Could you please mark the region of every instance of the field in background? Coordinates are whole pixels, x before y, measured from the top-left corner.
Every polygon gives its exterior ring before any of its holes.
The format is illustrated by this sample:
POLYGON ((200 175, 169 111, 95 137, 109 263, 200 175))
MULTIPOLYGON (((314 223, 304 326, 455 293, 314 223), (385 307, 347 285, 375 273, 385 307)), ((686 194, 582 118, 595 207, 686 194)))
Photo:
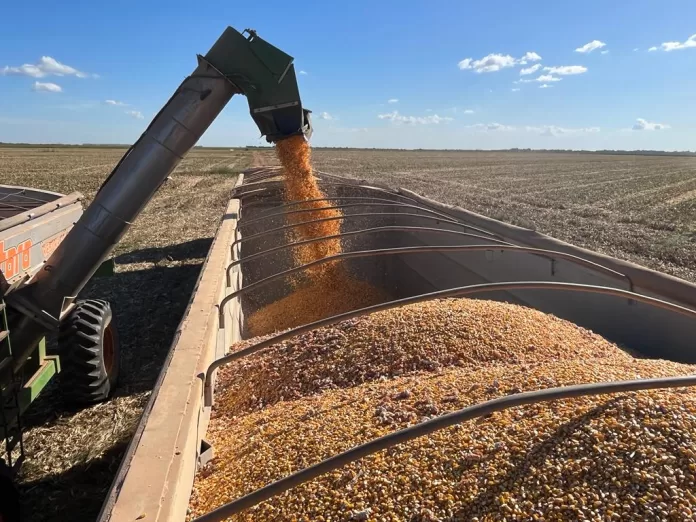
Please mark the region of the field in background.
POLYGON ((326 172, 350 176, 395 187, 404 187, 429 197, 520 226, 531 228, 577 245, 640 264, 696 282, 696 157, 607 155, 580 153, 397 151, 317 150, 314 154, 315 167, 326 172))
MULTIPOLYGON (((109 299, 114 309, 122 348, 122 367, 116 395, 108 402, 77 412, 66 410, 61 405, 60 392, 55 381, 40 397, 23 420, 27 429, 25 440, 28 457, 20 476, 27 521, 74 521, 95 519, 159 372, 189 298, 238 173, 252 163, 252 152, 216 150, 202 152, 195 149, 182 163, 149 204, 115 250, 117 269, 115 277, 94 279, 83 293, 84 297, 109 299)), ((0 148, 0 183, 35 187, 65 193, 79 191, 90 201, 103 181, 124 153, 126 149, 60 148, 0 148)))
MULTIPOLYGON (((82 295, 110 299, 115 309, 123 350, 123 366, 117 395, 108 402, 77 412, 63 410, 55 384, 35 403, 26 419, 28 460, 20 477, 29 520, 94 520, 168 350, 238 172, 251 165, 276 164, 272 150, 196 149, 190 154, 141 215, 115 251, 118 266, 116 277, 94 280, 82 295)), ((696 281, 696 158, 548 153, 327 150, 314 151, 315 168, 327 172, 410 189, 436 199, 518 225, 525 226, 586 247, 696 281)), ((110 148, 1 148, 0 153, 0 183, 37 187, 65 193, 81 191, 89 201, 126 149, 110 148)))

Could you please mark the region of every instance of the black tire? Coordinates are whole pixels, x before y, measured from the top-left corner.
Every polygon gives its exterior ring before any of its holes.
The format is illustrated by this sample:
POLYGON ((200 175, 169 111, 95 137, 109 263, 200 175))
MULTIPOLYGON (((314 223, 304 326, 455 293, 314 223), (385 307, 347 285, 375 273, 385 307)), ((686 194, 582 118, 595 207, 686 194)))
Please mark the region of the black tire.
POLYGON ((114 324, 112 311, 108 301, 90 299, 78 302, 73 310, 60 326, 58 341, 61 367, 60 379, 63 396, 67 403, 75 405, 86 405, 106 400, 115 387, 120 369, 120 353, 117 332, 114 324))
POLYGON ((21 513, 19 493, 13 481, 12 474, 9 468, 0 457, 0 522, 20 522, 21 518, 21 513))

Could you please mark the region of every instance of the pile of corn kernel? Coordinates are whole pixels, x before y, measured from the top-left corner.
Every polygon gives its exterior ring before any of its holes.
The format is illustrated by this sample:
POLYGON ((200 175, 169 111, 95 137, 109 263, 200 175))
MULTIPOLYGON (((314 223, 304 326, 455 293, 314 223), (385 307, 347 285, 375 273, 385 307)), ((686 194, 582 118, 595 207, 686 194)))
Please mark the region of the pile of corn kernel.
POLYGON ((255 336, 263 335, 309 323, 328 317, 387 301, 389 296, 385 291, 366 282, 353 278, 339 264, 334 268, 317 275, 297 286, 292 293, 259 309, 250 315, 246 323, 250 335, 255 336))
MULTIPOLYGON (((609 356, 631 360, 628 355, 601 337, 574 324, 529 308, 494 301, 467 299, 450 299, 415 304, 372 314, 304 334, 223 369, 224 375, 235 375, 216 395, 216 403, 228 413, 264 406, 282 400, 291 400, 333 388, 343 388, 367 382, 419 371, 436 371, 454 366, 475 368, 497 364, 511 364, 566 359, 583 360, 609 356)), ((302 309, 291 306, 292 295, 284 300, 287 307, 278 306, 279 316, 272 318, 281 321, 283 310, 297 325, 311 322, 302 309)), ((251 330, 256 335, 263 335, 273 330, 256 328, 259 316, 267 317, 265 309, 251 317, 251 330)), ((330 300, 317 295, 315 300, 327 306, 330 300)))
MULTIPOLYGON (((572 384, 689 374, 695 367, 663 361, 633 359, 608 341, 568 322, 520 306, 458 298, 431 302, 373 314, 301 335, 223 369, 219 376, 216 403, 208 434, 217 456, 197 477, 190 503, 191 517, 200 515, 251 491, 361 443, 433 417, 507 394, 572 384)), ((696 517, 696 390, 684 388, 563 400, 514 408, 461 424, 377 453, 290 490, 238 515, 234 520, 369 521, 522 520, 689 520, 696 517)))

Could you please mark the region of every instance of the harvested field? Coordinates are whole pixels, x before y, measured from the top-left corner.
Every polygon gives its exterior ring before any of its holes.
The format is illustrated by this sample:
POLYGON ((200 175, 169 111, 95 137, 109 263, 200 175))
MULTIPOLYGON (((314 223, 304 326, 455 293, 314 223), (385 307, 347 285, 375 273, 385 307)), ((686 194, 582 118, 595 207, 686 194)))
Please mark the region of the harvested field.
MULTIPOLYGON (((54 381, 25 416, 27 461, 19 478, 27 520, 75 521, 95 519, 164 360, 229 197, 229 192, 239 172, 250 165, 252 154, 244 150, 194 150, 163 186, 115 250, 117 269, 115 277, 94 279, 82 296, 109 299, 115 312, 122 346, 122 367, 119 385, 111 401, 77 412, 62 408, 58 383, 54 381)), ((80 191, 90 200, 125 150, 116 148, 10 148, 0 147, 0 183, 29 186, 65 193, 80 191)))
POLYGON ((349 176, 395 187, 404 187, 429 197, 520 226, 531 228, 569 242, 619 258, 629 260, 696 283, 696 157, 684 157, 574 153, 351 150, 315 149, 313 155, 315 168, 325 172, 349 176))

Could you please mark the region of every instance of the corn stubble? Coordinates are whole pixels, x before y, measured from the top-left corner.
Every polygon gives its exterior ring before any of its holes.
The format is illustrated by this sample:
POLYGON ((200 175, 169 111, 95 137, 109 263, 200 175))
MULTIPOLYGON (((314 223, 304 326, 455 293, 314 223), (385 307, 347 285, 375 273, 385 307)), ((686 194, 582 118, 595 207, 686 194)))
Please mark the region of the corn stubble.
MULTIPOLYGON (((634 359, 601 337, 565 321, 521 306, 458 298, 408 306, 337 324, 286 341, 220 372, 217 402, 208 434, 216 449, 216 459, 198 475, 189 507, 195 516, 330 456, 387 433, 460 408, 513 393, 588 382, 659 377, 693 373, 693 366, 663 361, 634 359)), ((518 407, 459 425, 378 453, 305 484, 238 515, 234 520, 328 520, 423 521, 466 520, 690 520, 696 516, 696 450, 696 393, 689 388, 571 399, 518 407)))

